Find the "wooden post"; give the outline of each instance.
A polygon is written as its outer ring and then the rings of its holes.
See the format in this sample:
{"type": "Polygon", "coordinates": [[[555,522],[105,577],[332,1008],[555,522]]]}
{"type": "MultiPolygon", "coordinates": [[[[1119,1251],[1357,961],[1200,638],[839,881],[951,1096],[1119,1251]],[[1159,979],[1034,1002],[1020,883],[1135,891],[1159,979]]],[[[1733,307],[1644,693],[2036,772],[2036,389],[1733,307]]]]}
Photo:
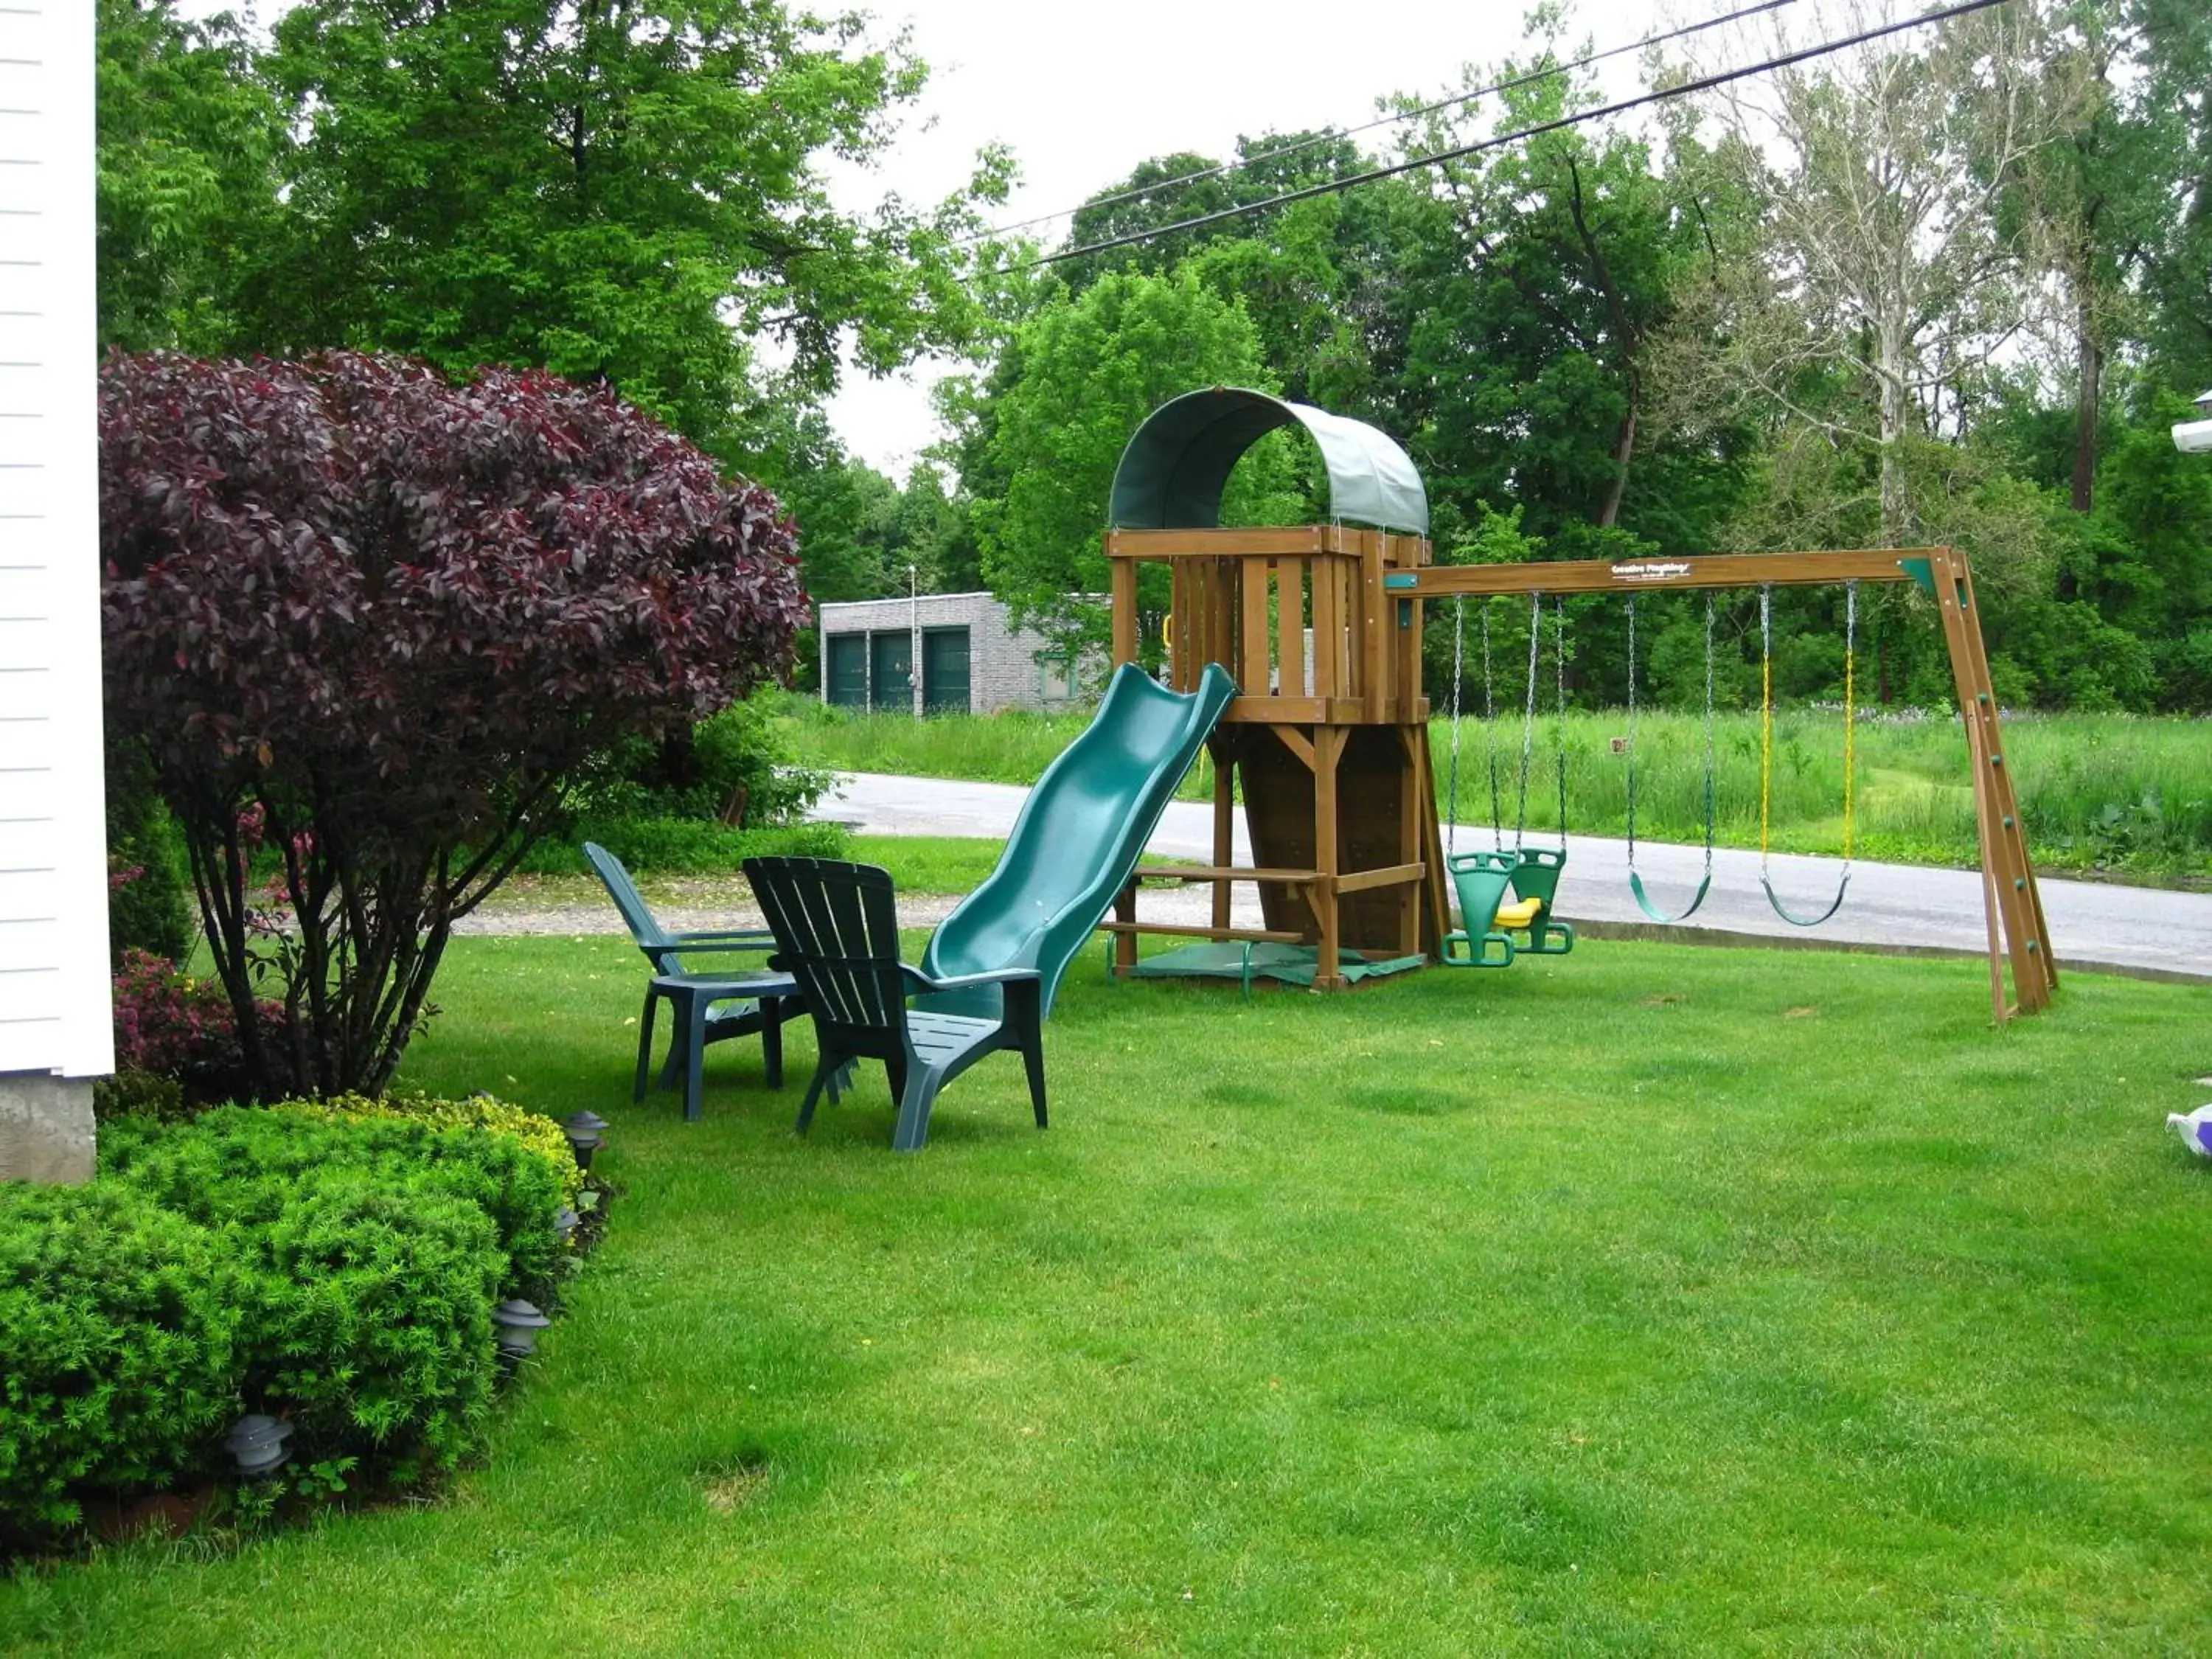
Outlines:
{"type": "Polygon", "coordinates": [[[1139,882],[1133,874],[1116,897],[1115,909],[1117,922],[1123,924],[1125,930],[1115,933],[1114,957],[1116,973],[1125,973],[1135,966],[1137,959],[1137,943],[1133,927],[1136,919],[1136,896],[1139,882]]]}
{"type": "MultiPolygon", "coordinates": [[[[1405,760],[1400,772],[1398,864],[1405,866],[1423,862],[1426,854],[1420,802],[1425,790],[1434,799],[1421,762],[1424,756],[1413,742],[1413,727],[1399,727],[1400,746],[1405,760]]],[[[1425,871],[1423,881],[1398,887],[1399,915],[1397,951],[1402,957],[1421,952],[1421,902],[1426,890],[1425,871]]]]}
{"type": "MultiPolygon", "coordinates": [[[[2011,969],[2013,1000],[2020,1012],[2033,1012],[2047,1006],[2057,982],[2038,890],[2020,822],[1966,560],[1951,549],[1939,549],[1929,561],[1962,720],[1967,730],[1987,913],[1990,921],[1993,985],[1996,979],[1995,947],[2000,922],[2011,969]]],[[[2011,1012],[1999,991],[1994,994],[1996,1017],[2001,1021],[2011,1012]]]]}
{"type": "MultiPolygon", "coordinates": [[[[1340,969],[1340,907],[1337,883],[1340,869],[1337,773],[1345,734],[1342,727],[1318,725],[1314,731],[1315,754],[1314,794],[1316,806],[1315,867],[1320,875],[1314,890],[1314,905],[1320,925],[1315,986],[1323,990],[1340,989],[1346,982],[1340,969]]],[[[1317,642],[1316,663],[1322,659],[1317,642]]]]}
{"type": "Polygon", "coordinates": [[[1110,559],[1110,579],[1111,629],[1113,666],[1116,667],[1136,659],[1138,633],[1138,566],[1129,559],[1110,559]]]}
{"type": "MultiPolygon", "coordinates": [[[[1234,862],[1234,756],[1218,737],[1208,740],[1207,750],[1214,766],[1213,817],[1213,864],[1216,868],[1229,868],[1234,862]]],[[[1219,880],[1212,884],[1212,921],[1214,927],[1226,929],[1231,926],[1232,884],[1219,880]]]]}

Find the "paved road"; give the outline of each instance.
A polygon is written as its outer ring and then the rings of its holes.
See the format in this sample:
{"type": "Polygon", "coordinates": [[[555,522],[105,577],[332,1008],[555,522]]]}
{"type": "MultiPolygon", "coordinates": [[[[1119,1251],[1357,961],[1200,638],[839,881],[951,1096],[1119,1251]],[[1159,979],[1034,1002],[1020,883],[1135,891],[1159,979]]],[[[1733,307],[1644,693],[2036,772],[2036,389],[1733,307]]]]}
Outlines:
{"type": "MultiPolygon", "coordinates": [[[[2039,884],[2060,963],[2097,964],[2212,980],[2212,896],[2047,878],[2039,884]]],[[[1982,951],[1987,940],[1978,875],[1972,872],[1862,862],[1854,865],[1845,906],[1818,934],[1833,941],[1982,951]]],[[[1028,792],[1022,787],[862,774],[843,775],[818,815],[850,821],[868,833],[1004,837],[1028,792]]],[[[1617,840],[1576,836],[1557,900],[1559,913],[1571,921],[1644,922],[1628,889],[1626,844],[1617,840]]],[[[1715,854],[1713,891],[1688,927],[1721,933],[1784,938],[1804,936],[1776,917],[1759,886],[1756,854],[1721,850],[1715,854]]],[[[1664,908],[1686,902],[1703,868],[1701,848],[1640,842],[1637,860],[1655,903],[1664,908]]],[[[1832,860],[1777,854],[1771,864],[1777,890],[1798,914],[1818,914],[1832,894],[1841,866],[1832,860]]],[[[1147,847],[1155,856],[1211,860],[1212,807],[1200,803],[1172,803],[1147,847]]],[[[1146,896],[1145,913],[1168,919],[1205,906],[1200,890],[1146,896]]],[[[1255,890],[1240,885],[1235,903],[1241,924],[1258,925],[1255,890]]],[[[1462,851],[1491,845],[1488,830],[1461,826],[1455,836],[1462,851]]],[[[1249,864],[1252,855],[1240,816],[1237,834],[1237,861],[1249,864]]]]}

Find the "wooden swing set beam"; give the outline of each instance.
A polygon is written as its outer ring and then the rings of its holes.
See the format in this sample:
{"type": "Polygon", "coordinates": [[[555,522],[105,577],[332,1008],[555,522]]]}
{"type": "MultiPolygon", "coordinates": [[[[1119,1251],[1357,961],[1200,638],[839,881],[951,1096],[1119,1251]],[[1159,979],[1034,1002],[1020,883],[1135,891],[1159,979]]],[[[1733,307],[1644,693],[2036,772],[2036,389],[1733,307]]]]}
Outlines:
{"type": "Polygon", "coordinates": [[[1508,564],[1433,566],[1385,574],[1385,590],[1397,598],[1533,593],[1550,594],[1680,589],[1709,589],[1832,584],[1848,581],[1900,582],[1917,579],[1905,561],[1929,561],[1950,550],[1925,548],[1648,558],[1620,562],[1596,560],[1508,564]]]}

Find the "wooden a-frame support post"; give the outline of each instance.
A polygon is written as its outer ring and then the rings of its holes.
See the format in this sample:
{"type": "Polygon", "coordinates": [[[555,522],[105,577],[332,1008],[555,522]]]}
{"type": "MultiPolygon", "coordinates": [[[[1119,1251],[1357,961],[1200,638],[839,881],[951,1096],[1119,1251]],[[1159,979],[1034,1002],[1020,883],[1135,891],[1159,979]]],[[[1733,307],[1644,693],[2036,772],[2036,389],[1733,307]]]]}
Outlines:
{"type": "Polygon", "coordinates": [[[2058,981],[2040,897],[2030,861],[2004,748],[1970,570],[1963,556],[1944,547],[1930,551],[1928,569],[1943,627],[1960,708],[1968,738],[1978,825],[1994,1017],[2000,1023],[2014,1012],[2037,1012],[2049,1004],[2058,981]],[[2002,957],[2009,956],[2014,1002],[2007,1003],[2002,957]]]}

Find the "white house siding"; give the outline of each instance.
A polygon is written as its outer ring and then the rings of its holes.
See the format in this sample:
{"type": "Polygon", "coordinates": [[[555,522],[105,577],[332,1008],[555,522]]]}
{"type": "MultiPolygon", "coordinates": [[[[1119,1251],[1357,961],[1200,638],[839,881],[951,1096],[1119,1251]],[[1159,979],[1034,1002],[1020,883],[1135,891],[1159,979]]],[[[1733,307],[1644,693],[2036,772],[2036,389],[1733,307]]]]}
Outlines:
{"type": "Polygon", "coordinates": [[[79,1176],[89,1172],[88,1079],[112,1069],[107,970],[97,556],[94,179],[93,10],[88,0],[0,0],[0,1176],[79,1176]]]}
{"type": "MultiPolygon", "coordinates": [[[[963,626],[969,629],[969,712],[984,714],[1008,708],[1055,709],[1068,707],[1078,699],[1063,685],[1048,684],[1049,676],[1038,660],[1040,653],[1050,655],[1043,636],[1012,627],[1005,606],[987,592],[826,604],[819,607],[822,699],[830,697],[830,640],[835,635],[921,631],[963,626]]],[[[912,713],[921,714],[922,690],[917,683],[910,694],[912,713]]]]}

